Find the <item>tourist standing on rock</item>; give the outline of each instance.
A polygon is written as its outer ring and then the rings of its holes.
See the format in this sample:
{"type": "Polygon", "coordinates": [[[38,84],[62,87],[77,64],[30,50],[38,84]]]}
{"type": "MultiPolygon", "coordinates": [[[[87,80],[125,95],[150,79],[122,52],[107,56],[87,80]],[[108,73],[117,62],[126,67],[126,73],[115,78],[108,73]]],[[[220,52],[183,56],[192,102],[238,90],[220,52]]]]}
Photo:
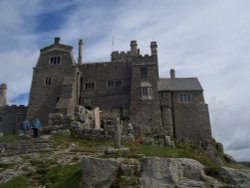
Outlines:
{"type": "Polygon", "coordinates": [[[28,120],[23,120],[21,123],[21,129],[23,132],[23,136],[26,136],[28,132],[28,131],[30,128],[30,124],[28,120]]]}
{"type": "Polygon", "coordinates": [[[38,132],[41,126],[41,124],[39,120],[37,119],[36,119],[32,122],[33,134],[33,135],[36,139],[38,136],[38,132]]]}

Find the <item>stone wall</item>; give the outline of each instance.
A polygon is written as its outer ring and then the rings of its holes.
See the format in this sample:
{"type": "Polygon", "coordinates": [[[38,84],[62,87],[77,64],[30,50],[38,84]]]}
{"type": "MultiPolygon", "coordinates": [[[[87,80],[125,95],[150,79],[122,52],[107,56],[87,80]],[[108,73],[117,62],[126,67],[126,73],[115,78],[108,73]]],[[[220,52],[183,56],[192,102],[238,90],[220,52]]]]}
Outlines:
{"type": "Polygon", "coordinates": [[[191,92],[175,92],[173,95],[173,104],[175,128],[175,134],[177,139],[181,139],[184,138],[194,142],[207,141],[211,141],[212,138],[211,131],[209,115],[207,104],[204,103],[202,92],[197,91],[197,92],[193,91],[193,92],[189,91],[191,92]],[[187,93],[191,95],[193,100],[189,103],[181,103],[179,99],[179,95],[184,93],[187,94],[187,93]]]}
{"type": "Polygon", "coordinates": [[[86,107],[87,105],[93,109],[95,107],[100,107],[101,110],[106,109],[118,109],[122,107],[127,108],[129,107],[130,81],[130,64],[126,62],[106,62],[102,63],[84,64],[78,67],[81,73],[81,85],[80,89],[81,105],[86,107]],[[89,90],[85,88],[86,83],[94,83],[94,88],[89,90]],[[113,82],[113,86],[109,86],[107,82],[113,82]],[[117,82],[121,82],[119,86],[117,84],[116,86],[117,82]]]}
{"type": "Polygon", "coordinates": [[[22,105],[20,106],[13,105],[11,106],[6,106],[0,107],[0,132],[2,132],[5,134],[17,134],[20,129],[20,124],[23,119],[25,119],[27,110],[27,107],[22,105]]]}

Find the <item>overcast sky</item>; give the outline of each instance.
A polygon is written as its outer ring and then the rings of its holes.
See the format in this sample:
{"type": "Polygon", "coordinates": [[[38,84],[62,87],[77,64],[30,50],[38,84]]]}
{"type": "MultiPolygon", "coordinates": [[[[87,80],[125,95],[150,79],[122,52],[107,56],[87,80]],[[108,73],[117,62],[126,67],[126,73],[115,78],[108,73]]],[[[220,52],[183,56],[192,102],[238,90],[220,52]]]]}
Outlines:
{"type": "Polygon", "coordinates": [[[198,77],[204,89],[205,99],[209,106],[213,135],[217,141],[224,144],[226,152],[238,160],[250,160],[250,80],[250,0],[244,0],[0,0],[0,82],[8,83],[8,104],[27,104],[27,100],[32,77],[32,69],[35,65],[39,55],[39,49],[52,43],[55,36],[60,36],[62,43],[74,46],[75,59],[77,59],[77,43],[81,37],[84,41],[84,62],[105,61],[110,60],[111,50],[128,51],[130,40],[136,40],[142,54],[150,53],[150,41],[157,41],[161,77],[169,77],[169,69],[175,68],[177,77],[198,77]],[[112,37],[115,41],[112,47],[112,37]]]}

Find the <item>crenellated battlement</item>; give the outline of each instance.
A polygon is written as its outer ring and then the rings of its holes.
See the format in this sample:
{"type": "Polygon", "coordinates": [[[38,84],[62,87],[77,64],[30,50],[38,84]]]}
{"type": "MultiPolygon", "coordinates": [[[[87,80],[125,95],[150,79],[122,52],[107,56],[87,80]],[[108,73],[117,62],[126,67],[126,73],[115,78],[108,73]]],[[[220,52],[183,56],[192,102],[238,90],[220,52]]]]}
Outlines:
{"type": "Polygon", "coordinates": [[[137,48],[137,42],[136,40],[132,40],[130,43],[130,51],[124,52],[126,51],[113,51],[111,54],[111,61],[123,62],[124,61],[131,61],[131,59],[138,58],[138,57],[143,58],[147,58],[153,56],[157,56],[157,43],[154,41],[153,41],[150,43],[151,55],[147,54],[143,55],[140,54],[140,50],[141,49],[137,48]]]}

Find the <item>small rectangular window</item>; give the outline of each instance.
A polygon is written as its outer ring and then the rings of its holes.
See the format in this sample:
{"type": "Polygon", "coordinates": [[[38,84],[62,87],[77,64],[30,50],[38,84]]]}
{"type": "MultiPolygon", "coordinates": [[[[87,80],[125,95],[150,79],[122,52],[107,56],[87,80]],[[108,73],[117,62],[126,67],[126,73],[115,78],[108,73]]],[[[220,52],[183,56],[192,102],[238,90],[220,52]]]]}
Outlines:
{"type": "Polygon", "coordinates": [[[141,67],[141,77],[143,78],[147,77],[147,67],[141,67]]]}
{"type": "Polygon", "coordinates": [[[0,116],[0,123],[4,122],[3,121],[3,117],[0,116]]]}
{"type": "Polygon", "coordinates": [[[61,56],[60,58],[60,56],[55,56],[57,57],[51,57],[50,60],[50,64],[51,64],[55,65],[60,63],[61,56]]]}
{"type": "Polygon", "coordinates": [[[122,87],[122,81],[120,80],[116,80],[115,83],[115,87],[122,87]]]}
{"type": "Polygon", "coordinates": [[[91,90],[95,89],[95,84],[93,83],[85,83],[85,90],[91,90]]]}
{"type": "Polygon", "coordinates": [[[107,88],[113,88],[114,86],[114,81],[107,81],[107,88]]]}
{"type": "Polygon", "coordinates": [[[51,85],[51,77],[45,77],[45,81],[44,84],[47,85],[51,85]]]}
{"type": "Polygon", "coordinates": [[[183,95],[179,95],[179,101],[182,103],[190,103],[191,101],[191,95],[189,94],[181,94],[183,95]]]}
{"type": "Polygon", "coordinates": [[[152,96],[152,88],[148,87],[141,87],[140,89],[140,93],[141,97],[148,96],[152,96]]]}

